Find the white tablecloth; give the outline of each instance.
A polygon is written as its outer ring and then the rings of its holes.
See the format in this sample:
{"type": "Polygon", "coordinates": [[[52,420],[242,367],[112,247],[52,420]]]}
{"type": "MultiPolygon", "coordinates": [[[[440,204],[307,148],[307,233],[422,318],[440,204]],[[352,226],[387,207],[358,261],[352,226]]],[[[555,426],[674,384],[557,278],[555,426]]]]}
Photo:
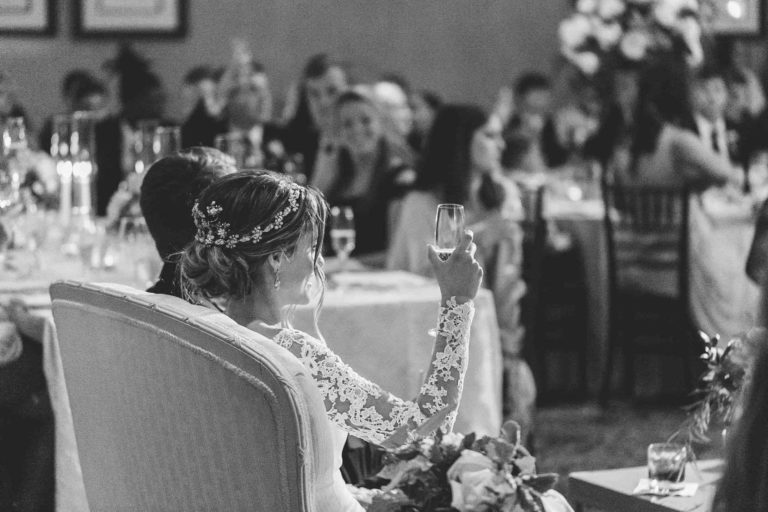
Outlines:
{"type": "MultiPolygon", "coordinates": [[[[411,398],[417,393],[430,357],[433,342],[426,332],[436,324],[439,292],[435,284],[404,273],[371,275],[364,286],[350,286],[328,290],[319,327],[328,343],[345,361],[362,374],[396,395],[411,398]]],[[[56,506],[58,512],[84,512],[88,511],[57,338],[50,309],[47,288],[49,278],[77,278],[69,272],[83,267],[70,265],[53,265],[43,272],[44,279],[12,280],[8,274],[0,276],[0,303],[13,296],[23,298],[47,320],[43,342],[45,372],[56,422],[56,506]]],[[[490,292],[482,291],[477,300],[475,320],[472,326],[469,365],[456,426],[457,431],[497,434],[501,423],[502,357],[494,306],[490,292]]],[[[296,313],[297,327],[309,328],[313,314],[312,308],[301,308],[296,313]]],[[[128,274],[106,273],[125,283],[136,285],[135,276],[128,274]]]]}

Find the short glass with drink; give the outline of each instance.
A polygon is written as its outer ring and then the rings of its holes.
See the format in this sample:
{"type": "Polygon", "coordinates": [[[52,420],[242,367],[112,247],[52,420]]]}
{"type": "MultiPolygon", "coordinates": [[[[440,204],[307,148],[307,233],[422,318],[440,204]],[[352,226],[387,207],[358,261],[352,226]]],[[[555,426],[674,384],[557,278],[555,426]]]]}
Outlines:
{"type": "Polygon", "coordinates": [[[463,235],[465,222],[464,211],[464,206],[457,204],[440,204],[437,209],[435,233],[435,241],[437,253],[440,259],[444,261],[448,259],[459,243],[463,235]]]}
{"type": "Polygon", "coordinates": [[[648,475],[650,483],[650,490],[655,493],[664,494],[678,487],[685,477],[685,466],[687,459],[687,449],[685,445],[674,443],[653,443],[648,446],[647,456],[648,464],[648,475]]]}

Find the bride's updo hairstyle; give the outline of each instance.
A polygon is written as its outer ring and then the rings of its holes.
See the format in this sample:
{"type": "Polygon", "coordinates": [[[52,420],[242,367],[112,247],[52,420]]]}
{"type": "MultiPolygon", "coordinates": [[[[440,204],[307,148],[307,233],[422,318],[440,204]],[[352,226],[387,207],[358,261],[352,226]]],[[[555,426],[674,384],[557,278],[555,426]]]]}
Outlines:
{"type": "Polygon", "coordinates": [[[181,260],[182,285],[186,296],[195,301],[217,299],[241,299],[251,294],[254,286],[272,286],[272,282],[264,283],[261,270],[269,255],[280,252],[291,258],[301,237],[304,233],[314,233],[318,240],[314,256],[315,266],[314,273],[323,289],[324,277],[318,264],[328,206],[318,191],[295,183],[285,176],[266,171],[246,171],[222,177],[202,191],[193,209],[193,215],[197,231],[194,240],[183,252],[181,260]]]}

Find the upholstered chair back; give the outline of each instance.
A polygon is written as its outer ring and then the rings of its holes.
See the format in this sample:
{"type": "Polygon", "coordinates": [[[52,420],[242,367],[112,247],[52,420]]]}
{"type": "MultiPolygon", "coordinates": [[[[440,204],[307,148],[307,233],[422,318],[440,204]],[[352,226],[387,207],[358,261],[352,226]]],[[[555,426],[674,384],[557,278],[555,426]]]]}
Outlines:
{"type": "Polygon", "coordinates": [[[52,304],[86,492],[91,511],[315,511],[313,490],[317,482],[328,480],[333,471],[332,443],[326,442],[332,436],[320,395],[311,377],[290,353],[264,337],[234,323],[223,314],[168,296],[151,294],[116,285],[97,285],[62,282],[51,286],[52,304]]]}

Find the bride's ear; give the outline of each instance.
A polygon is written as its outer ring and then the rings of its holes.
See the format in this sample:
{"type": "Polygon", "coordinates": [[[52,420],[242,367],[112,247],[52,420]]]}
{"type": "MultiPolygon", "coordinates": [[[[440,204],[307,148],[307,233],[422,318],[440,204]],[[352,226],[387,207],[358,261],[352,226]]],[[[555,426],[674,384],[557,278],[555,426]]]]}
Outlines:
{"type": "Polygon", "coordinates": [[[280,268],[282,261],[283,256],[283,252],[281,251],[272,253],[267,257],[267,261],[272,271],[275,272],[280,268]]]}

